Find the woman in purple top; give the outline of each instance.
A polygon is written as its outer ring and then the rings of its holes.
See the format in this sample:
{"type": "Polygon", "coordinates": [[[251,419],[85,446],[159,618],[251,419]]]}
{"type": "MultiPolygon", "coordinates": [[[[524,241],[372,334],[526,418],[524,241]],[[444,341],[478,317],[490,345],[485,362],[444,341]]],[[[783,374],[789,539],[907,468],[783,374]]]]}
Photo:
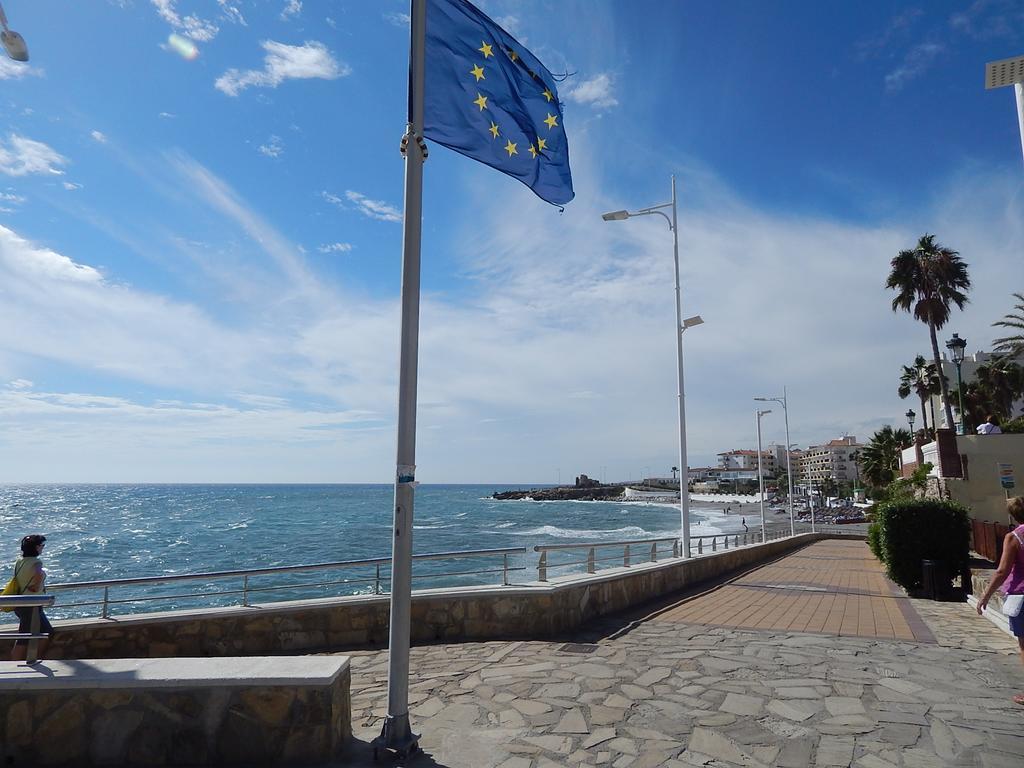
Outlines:
{"type": "MultiPolygon", "coordinates": [[[[981,615],[995,591],[1006,582],[1004,592],[1008,595],[1024,595],[1024,497],[1018,496],[1007,501],[1007,512],[1019,525],[1005,536],[1001,560],[988,587],[978,604],[977,612],[981,615]]],[[[1022,662],[1024,662],[1024,611],[1016,616],[1008,617],[1011,630],[1018,640],[1022,662]]],[[[1012,697],[1015,703],[1024,705],[1024,693],[1012,697]]]]}

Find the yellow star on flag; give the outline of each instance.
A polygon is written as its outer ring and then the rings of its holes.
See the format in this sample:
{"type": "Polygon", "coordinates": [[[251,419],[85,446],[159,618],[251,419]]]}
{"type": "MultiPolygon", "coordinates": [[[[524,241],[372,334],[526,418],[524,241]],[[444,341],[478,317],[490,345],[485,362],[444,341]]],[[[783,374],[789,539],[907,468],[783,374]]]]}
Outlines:
{"type": "Polygon", "coordinates": [[[481,79],[485,79],[484,72],[483,68],[476,64],[470,72],[475,78],[478,83],[481,79]]]}
{"type": "Polygon", "coordinates": [[[489,130],[493,138],[498,138],[499,134],[499,127],[492,121],[489,130]]]}
{"type": "Polygon", "coordinates": [[[504,148],[508,153],[510,157],[515,154],[517,154],[517,145],[509,140],[504,148]]]}
{"type": "Polygon", "coordinates": [[[546,140],[538,137],[537,144],[538,151],[543,151],[546,147],[546,140]]]}
{"type": "Polygon", "coordinates": [[[538,152],[534,145],[531,143],[528,150],[530,153],[532,158],[536,158],[538,156],[538,152]]]}
{"type": "Polygon", "coordinates": [[[482,42],[482,48],[476,49],[483,53],[485,59],[491,56],[493,56],[492,47],[491,45],[485,42],[482,42]]]}
{"type": "Polygon", "coordinates": [[[549,112],[547,116],[543,122],[549,126],[549,130],[557,126],[557,117],[552,115],[549,112]]]}
{"type": "Polygon", "coordinates": [[[517,53],[513,50],[512,49],[508,49],[510,58],[513,62],[517,61],[519,57],[517,53]]]}
{"type": "Polygon", "coordinates": [[[487,97],[482,95],[478,93],[477,99],[472,102],[477,105],[481,111],[487,106],[487,97]]]}
{"type": "Polygon", "coordinates": [[[552,101],[553,97],[553,95],[550,91],[550,90],[545,88],[543,92],[543,94],[548,102],[552,101]]]}

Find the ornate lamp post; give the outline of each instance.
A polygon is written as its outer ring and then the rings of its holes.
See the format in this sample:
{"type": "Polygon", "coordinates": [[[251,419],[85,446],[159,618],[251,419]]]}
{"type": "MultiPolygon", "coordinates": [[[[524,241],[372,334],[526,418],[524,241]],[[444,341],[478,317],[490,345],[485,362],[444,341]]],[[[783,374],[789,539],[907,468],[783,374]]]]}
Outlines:
{"type": "Polygon", "coordinates": [[[965,434],[965,417],[963,399],[961,368],[965,356],[966,340],[959,337],[958,334],[954,333],[952,339],[948,340],[945,345],[950,351],[951,357],[956,366],[959,406],[959,418],[957,426],[957,434],[965,434]]]}
{"type": "Polygon", "coordinates": [[[909,427],[913,437],[914,427],[915,413],[912,409],[908,409],[905,415],[908,421],[909,427]]]}

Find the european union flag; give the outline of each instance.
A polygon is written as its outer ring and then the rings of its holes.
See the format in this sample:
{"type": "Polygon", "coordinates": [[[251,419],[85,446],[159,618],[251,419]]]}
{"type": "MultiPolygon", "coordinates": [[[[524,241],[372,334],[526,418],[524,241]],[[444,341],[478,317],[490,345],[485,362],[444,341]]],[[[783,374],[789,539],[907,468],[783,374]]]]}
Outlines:
{"type": "Polygon", "coordinates": [[[520,180],[543,199],[558,206],[574,199],[568,155],[568,146],[554,78],[539,60],[502,28],[466,0],[427,0],[424,112],[424,136],[520,180]]]}

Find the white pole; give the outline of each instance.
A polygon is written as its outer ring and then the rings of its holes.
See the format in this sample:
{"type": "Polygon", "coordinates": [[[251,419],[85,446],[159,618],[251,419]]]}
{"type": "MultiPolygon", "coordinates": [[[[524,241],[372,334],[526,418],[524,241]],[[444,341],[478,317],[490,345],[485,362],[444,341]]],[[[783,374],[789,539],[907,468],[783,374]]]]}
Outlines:
{"type": "Polygon", "coordinates": [[[681,302],[677,213],[676,181],[674,174],[671,178],[672,198],[672,227],[674,242],[675,298],[676,320],[678,407],[680,491],[680,498],[682,553],[683,558],[690,558],[690,521],[688,487],[688,473],[686,439],[683,355],[682,342],[683,327],[681,315],[681,302]]]}
{"type": "Polygon", "coordinates": [[[1018,117],[1020,134],[1022,147],[1022,153],[1024,153],[1024,83],[1018,82],[1014,84],[1018,117]]]}
{"type": "Polygon", "coordinates": [[[380,737],[373,744],[405,754],[416,748],[419,737],[411,732],[408,708],[411,607],[412,541],[415,474],[415,450],[417,383],[423,160],[422,140],[424,103],[425,25],[425,0],[411,0],[410,111],[405,146],[406,173],[405,182],[401,300],[401,341],[390,614],[389,648],[388,709],[380,737]]]}
{"type": "Polygon", "coordinates": [[[789,507],[791,526],[791,536],[795,536],[795,521],[793,495],[793,481],[792,477],[790,437],[788,421],[788,400],[786,387],[784,387],[783,403],[785,419],[786,437],[787,470],[788,478],[788,491],[789,507]]]}
{"type": "Polygon", "coordinates": [[[756,412],[758,455],[758,459],[757,463],[758,469],[760,510],[762,523],[762,542],[767,542],[764,498],[764,493],[762,465],[761,417],[764,412],[757,410],[756,412]]]}

